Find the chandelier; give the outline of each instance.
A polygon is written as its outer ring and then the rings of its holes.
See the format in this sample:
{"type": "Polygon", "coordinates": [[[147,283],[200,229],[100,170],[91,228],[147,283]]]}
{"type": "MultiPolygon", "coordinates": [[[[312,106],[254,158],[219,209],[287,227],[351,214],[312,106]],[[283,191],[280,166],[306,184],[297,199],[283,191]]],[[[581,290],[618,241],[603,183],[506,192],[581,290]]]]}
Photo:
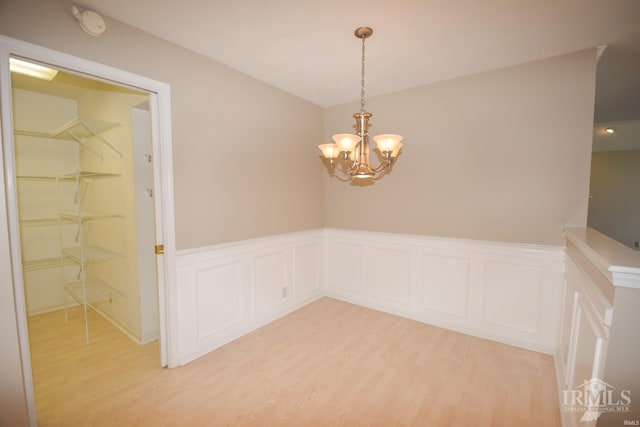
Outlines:
{"type": "Polygon", "coordinates": [[[334,143],[322,144],[318,146],[328,161],[331,175],[336,169],[350,178],[373,178],[377,173],[382,171],[389,172],[402,146],[402,136],[394,134],[385,134],[374,136],[373,139],[376,143],[381,161],[380,166],[372,167],[370,163],[369,122],[372,115],[365,110],[365,40],[372,35],[373,31],[370,27],[359,27],[354,32],[355,36],[362,40],[362,57],[360,110],[354,114],[356,134],[337,134],[332,136],[334,143]],[[343,160],[336,165],[336,159],[341,156],[343,160]]]}

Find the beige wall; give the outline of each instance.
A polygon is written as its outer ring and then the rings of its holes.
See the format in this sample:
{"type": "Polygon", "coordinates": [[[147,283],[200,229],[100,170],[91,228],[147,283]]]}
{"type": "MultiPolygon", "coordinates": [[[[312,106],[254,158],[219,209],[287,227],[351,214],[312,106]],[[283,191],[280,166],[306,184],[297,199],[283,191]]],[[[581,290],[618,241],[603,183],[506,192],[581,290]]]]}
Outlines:
{"type": "MultiPolygon", "coordinates": [[[[171,85],[176,233],[177,249],[193,248],[231,241],[322,227],[322,168],[316,157],[316,146],[322,139],[322,109],[237,72],[225,66],[121,23],[107,18],[107,31],[102,37],[96,38],[86,35],[70,12],[67,0],[1,0],[0,5],[0,34],[36,44],[161,81],[171,85]]],[[[0,425],[26,426],[26,411],[9,263],[7,240],[3,237],[0,242],[0,358],[0,425]]],[[[0,224],[6,224],[4,187],[0,185],[0,224]]]]}
{"type": "Polygon", "coordinates": [[[86,35],[70,12],[68,1],[7,0],[0,2],[0,33],[171,84],[176,228],[177,249],[185,249],[250,238],[322,227],[322,168],[316,157],[316,145],[322,141],[322,109],[206,58],[116,21],[106,18],[107,30],[103,36],[97,38],[86,35]],[[297,215],[288,214],[293,206],[297,215]]]}
{"type": "Polygon", "coordinates": [[[640,150],[594,152],[592,157],[590,189],[592,197],[589,202],[588,226],[595,229],[624,244],[633,248],[635,241],[640,241],[640,172],[640,150]]]}
{"type": "MultiPolygon", "coordinates": [[[[355,188],[324,177],[316,146],[332,133],[350,131],[356,104],[327,109],[323,139],[323,109],[234,71],[222,65],[108,18],[106,34],[96,39],[83,33],[64,0],[0,0],[0,33],[166,82],[171,85],[177,244],[178,250],[323,226],[522,242],[559,244],[563,224],[585,225],[596,53],[589,51],[468,77],[372,99],[366,104],[374,115],[374,131],[405,134],[405,149],[393,174],[371,187],[355,188]]],[[[22,426],[24,410],[13,301],[8,266],[9,254],[5,239],[0,239],[0,305],[0,341],[2,345],[0,422],[22,426]]],[[[4,209],[0,209],[0,224],[5,224],[4,209]]]]}
{"type": "MultiPolygon", "coordinates": [[[[589,168],[593,114],[596,57],[594,49],[368,99],[367,110],[373,114],[371,133],[402,133],[405,138],[403,151],[392,174],[369,187],[354,187],[325,176],[325,226],[330,227],[501,241],[558,245],[562,243],[561,228],[566,225],[586,225],[589,168]]],[[[325,110],[325,140],[329,142],[331,134],[351,131],[352,115],[360,105],[354,103],[325,110]]]]}

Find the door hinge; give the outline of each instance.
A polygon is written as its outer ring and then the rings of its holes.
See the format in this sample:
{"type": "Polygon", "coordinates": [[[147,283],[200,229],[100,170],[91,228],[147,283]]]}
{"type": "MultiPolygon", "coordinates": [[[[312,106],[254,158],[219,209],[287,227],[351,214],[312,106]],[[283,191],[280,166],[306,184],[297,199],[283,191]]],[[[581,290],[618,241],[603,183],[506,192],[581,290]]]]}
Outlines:
{"type": "Polygon", "coordinates": [[[156,245],[155,248],[155,254],[160,255],[164,254],[164,245],[156,245]]]}

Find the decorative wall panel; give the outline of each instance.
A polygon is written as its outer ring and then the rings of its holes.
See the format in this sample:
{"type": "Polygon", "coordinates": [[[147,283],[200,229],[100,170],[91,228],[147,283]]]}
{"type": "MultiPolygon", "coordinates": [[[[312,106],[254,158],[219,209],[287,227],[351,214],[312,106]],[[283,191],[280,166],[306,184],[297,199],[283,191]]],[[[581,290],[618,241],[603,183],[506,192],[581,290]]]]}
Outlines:
{"type": "Polygon", "coordinates": [[[321,230],[312,230],[186,251],[180,251],[177,256],[179,339],[179,363],[184,364],[213,350],[322,296],[321,278],[323,234],[321,230]]]}
{"type": "Polygon", "coordinates": [[[417,236],[329,229],[325,233],[325,279],[324,286],[325,294],[339,299],[477,336],[551,354],[555,353],[560,316],[564,254],[562,247],[555,247],[417,236]]]}

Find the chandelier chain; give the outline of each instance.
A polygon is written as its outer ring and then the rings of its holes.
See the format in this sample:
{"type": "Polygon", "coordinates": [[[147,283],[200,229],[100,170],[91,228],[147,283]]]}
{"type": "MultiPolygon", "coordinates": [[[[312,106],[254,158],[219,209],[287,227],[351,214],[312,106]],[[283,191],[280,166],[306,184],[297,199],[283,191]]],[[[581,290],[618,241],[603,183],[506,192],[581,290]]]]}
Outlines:
{"type": "Polygon", "coordinates": [[[362,57],[361,80],[361,111],[364,112],[365,110],[365,37],[362,37],[362,57]]]}

